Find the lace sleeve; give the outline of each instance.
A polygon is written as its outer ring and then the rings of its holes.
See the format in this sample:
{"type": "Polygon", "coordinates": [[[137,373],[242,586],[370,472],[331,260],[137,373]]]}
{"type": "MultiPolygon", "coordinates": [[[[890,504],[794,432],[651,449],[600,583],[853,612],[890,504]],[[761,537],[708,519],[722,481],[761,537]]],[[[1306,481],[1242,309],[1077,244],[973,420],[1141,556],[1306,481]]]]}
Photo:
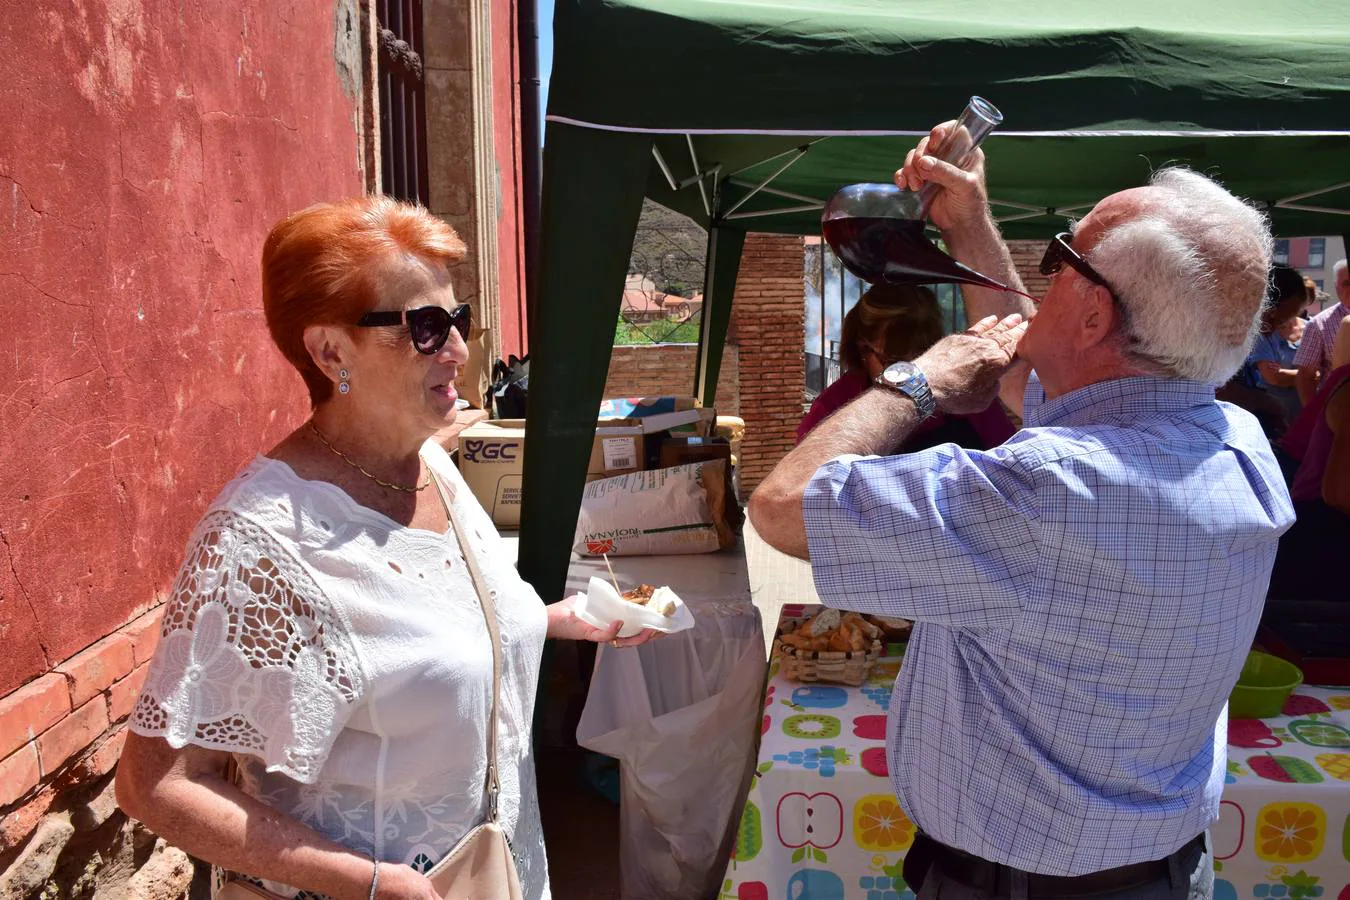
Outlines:
{"type": "Polygon", "coordinates": [[[161,639],[129,725],[137,734],[165,737],[175,749],[190,743],[206,748],[253,754],[263,760],[269,771],[280,771],[301,782],[313,782],[363,690],[363,680],[349,632],[311,576],[279,540],[259,526],[227,510],[215,510],[201,521],[165,608],[161,639]]]}

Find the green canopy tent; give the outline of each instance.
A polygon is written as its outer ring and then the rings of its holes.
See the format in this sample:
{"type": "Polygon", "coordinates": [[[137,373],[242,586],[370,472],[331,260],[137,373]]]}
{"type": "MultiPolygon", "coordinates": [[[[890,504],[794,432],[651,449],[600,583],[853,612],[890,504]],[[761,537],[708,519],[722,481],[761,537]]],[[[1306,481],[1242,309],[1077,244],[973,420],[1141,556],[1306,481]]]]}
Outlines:
{"type": "Polygon", "coordinates": [[[1005,113],[1005,125],[986,142],[991,200],[1008,238],[1049,236],[1110,192],[1143,183],[1151,170],[1174,161],[1198,168],[1266,207],[1278,234],[1350,233],[1350,7],[1320,0],[1279,3],[1253,0],[1144,0],[1122,5],[1086,0],[712,0],[557,0],[554,28],[555,54],[546,133],[539,291],[530,312],[531,380],[519,569],[546,598],[560,596],[634,231],[644,196],[689,215],[709,230],[707,278],[695,391],[711,405],[745,232],[818,233],[821,206],[840,184],[888,179],[914,141],[935,123],[955,116],[973,93],[986,96],[1005,113]]]}

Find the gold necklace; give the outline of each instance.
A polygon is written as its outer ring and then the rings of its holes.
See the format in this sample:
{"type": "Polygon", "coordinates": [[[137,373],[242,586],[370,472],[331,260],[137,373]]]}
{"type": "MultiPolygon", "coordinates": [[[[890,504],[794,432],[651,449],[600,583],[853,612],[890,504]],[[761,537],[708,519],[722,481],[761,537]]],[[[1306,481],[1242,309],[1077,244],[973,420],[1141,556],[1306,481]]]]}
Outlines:
{"type": "Polygon", "coordinates": [[[428,487],[431,482],[431,476],[429,471],[426,479],[421,485],[411,486],[392,483],[381,479],[367,470],[333,445],[311,420],[309,424],[311,429],[325,446],[349,465],[377,484],[386,488],[409,493],[417,493],[428,487]]]}

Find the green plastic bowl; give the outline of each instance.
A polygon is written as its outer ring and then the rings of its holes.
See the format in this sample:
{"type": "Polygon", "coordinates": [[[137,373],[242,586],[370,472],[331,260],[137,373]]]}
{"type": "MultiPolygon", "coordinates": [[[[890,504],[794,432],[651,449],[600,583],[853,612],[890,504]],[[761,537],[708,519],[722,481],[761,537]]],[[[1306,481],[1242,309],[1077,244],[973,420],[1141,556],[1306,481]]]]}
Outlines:
{"type": "Polygon", "coordinates": [[[1303,673],[1298,667],[1287,661],[1263,652],[1250,651],[1229,699],[1229,718],[1239,719],[1271,718],[1282,714],[1284,703],[1292,692],[1303,680],[1303,673]]]}

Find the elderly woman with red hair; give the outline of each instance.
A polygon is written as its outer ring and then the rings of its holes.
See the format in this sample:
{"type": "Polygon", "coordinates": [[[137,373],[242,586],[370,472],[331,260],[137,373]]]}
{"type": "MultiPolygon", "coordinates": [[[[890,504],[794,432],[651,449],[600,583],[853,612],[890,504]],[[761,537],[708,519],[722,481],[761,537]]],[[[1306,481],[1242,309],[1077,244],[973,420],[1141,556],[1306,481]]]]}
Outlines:
{"type": "Polygon", "coordinates": [[[162,638],[133,716],[118,775],[117,794],[125,810],[176,845],[215,866],[218,882],[247,882],[288,898],[437,898],[426,872],[486,815],[487,726],[493,707],[493,645],[468,561],[477,561],[499,625],[501,689],[496,709],[500,823],[508,836],[525,897],[549,896],[546,859],[536,803],[530,729],[545,636],[638,644],[652,633],[625,640],[579,621],[569,599],[546,606],[518,576],[490,521],[432,435],[456,416],[455,376],[467,360],[468,305],[456,302],[447,267],[463,258],[466,247],[452,229],[423,210],[379,196],[303,209],[275,226],[262,250],[263,300],[271,337],[307,385],[314,413],[282,442],[250,462],[210,505],[194,533],[164,612],[162,638]],[[458,542],[451,509],[469,545],[458,542]]]}

